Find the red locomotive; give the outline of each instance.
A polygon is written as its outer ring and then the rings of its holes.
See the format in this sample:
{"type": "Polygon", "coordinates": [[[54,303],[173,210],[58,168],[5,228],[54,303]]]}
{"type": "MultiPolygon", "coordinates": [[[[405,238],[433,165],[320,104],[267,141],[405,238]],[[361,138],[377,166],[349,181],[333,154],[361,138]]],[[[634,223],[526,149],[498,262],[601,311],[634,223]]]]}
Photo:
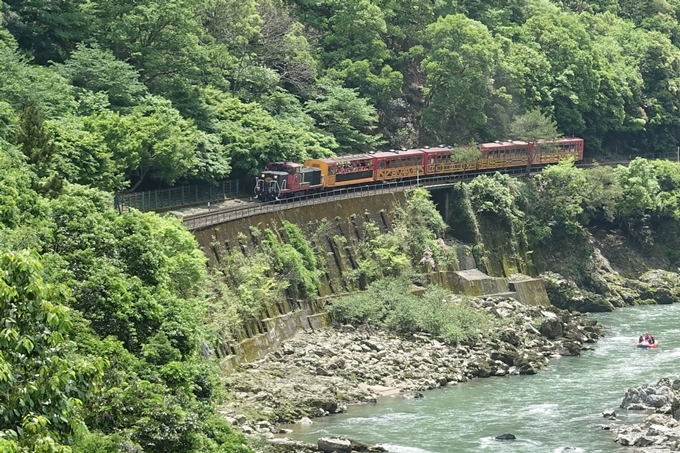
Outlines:
{"type": "Polygon", "coordinates": [[[534,142],[510,141],[478,144],[479,156],[475,162],[464,165],[456,162],[455,154],[464,148],[448,147],[427,147],[415,149],[340,156],[329,158],[308,160],[302,165],[291,162],[271,162],[256,180],[255,197],[262,201],[267,201],[329,189],[371,183],[455,173],[470,170],[480,170],[499,169],[556,163],[565,158],[570,157],[577,161],[583,160],[584,140],[579,138],[564,138],[553,141],[538,141],[534,142]]]}

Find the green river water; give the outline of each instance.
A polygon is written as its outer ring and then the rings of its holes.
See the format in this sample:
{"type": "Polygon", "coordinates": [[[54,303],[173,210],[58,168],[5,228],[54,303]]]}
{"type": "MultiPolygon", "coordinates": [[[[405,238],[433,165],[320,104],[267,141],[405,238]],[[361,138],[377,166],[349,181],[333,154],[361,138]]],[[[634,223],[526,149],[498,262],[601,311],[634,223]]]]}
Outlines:
{"type": "Polygon", "coordinates": [[[675,305],[631,307],[593,316],[605,326],[605,336],[581,356],[553,359],[547,368],[532,376],[516,376],[479,379],[442,389],[426,392],[424,399],[412,400],[385,398],[375,405],[351,406],[347,413],[317,419],[309,426],[294,425],[293,438],[314,443],[320,437],[338,435],[370,444],[378,444],[395,453],[510,452],[568,452],[573,453],[618,452],[630,450],[613,442],[613,434],[602,429],[602,424],[640,422],[646,413],[618,409],[628,387],[655,383],[662,377],[680,378],[680,303],[675,305]],[[659,339],[659,347],[652,350],[637,349],[637,335],[646,330],[659,339]],[[616,409],[617,421],[611,422],[602,418],[602,410],[616,409]],[[493,436],[512,432],[518,439],[513,441],[496,441],[493,436]]]}

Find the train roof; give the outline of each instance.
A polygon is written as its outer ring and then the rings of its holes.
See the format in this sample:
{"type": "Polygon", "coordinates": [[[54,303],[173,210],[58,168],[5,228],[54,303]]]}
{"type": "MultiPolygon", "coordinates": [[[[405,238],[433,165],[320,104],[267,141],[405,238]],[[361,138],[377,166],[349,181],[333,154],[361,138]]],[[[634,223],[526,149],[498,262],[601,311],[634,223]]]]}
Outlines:
{"type": "Polygon", "coordinates": [[[527,146],[528,142],[517,140],[509,140],[507,141],[499,141],[488,143],[482,143],[477,146],[482,147],[480,148],[490,149],[502,147],[519,146],[527,146]]]}
{"type": "Polygon", "coordinates": [[[422,155],[425,150],[417,149],[411,149],[409,150],[399,150],[383,152],[378,152],[373,155],[373,157],[378,158],[398,157],[407,156],[413,156],[422,155]]]}
{"type": "Polygon", "coordinates": [[[300,167],[304,166],[295,162],[285,161],[279,161],[277,162],[271,162],[267,165],[276,165],[289,168],[294,168],[300,167]]]}
{"type": "Polygon", "coordinates": [[[308,159],[311,161],[318,161],[323,162],[327,164],[332,164],[340,162],[354,161],[370,159],[374,156],[367,154],[355,154],[353,155],[347,155],[337,156],[328,158],[308,159]]]}
{"type": "Polygon", "coordinates": [[[553,143],[566,142],[572,142],[576,141],[578,142],[582,142],[583,140],[582,138],[574,137],[564,137],[559,139],[553,140],[545,140],[541,139],[536,141],[535,143],[544,143],[549,142],[553,143]]]}

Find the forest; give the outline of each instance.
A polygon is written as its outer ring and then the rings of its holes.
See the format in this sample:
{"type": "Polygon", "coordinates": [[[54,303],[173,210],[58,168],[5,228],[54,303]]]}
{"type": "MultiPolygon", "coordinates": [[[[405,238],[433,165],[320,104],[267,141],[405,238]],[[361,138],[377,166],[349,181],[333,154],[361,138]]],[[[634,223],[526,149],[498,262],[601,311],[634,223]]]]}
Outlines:
{"type": "MultiPolygon", "coordinates": [[[[0,3],[0,338],[0,450],[13,453],[171,452],[232,453],[251,451],[242,435],[233,432],[216,410],[227,397],[211,349],[238,324],[256,316],[264,301],[282,296],[282,275],[296,275],[299,294],[315,294],[321,262],[294,224],[285,227],[292,244],[282,243],[272,231],[261,232],[267,252],[248,258],[235,254],[224,265],[229,285],[206,270],[206,258],[178,219],[133,211],[118,214],[111,203],[115,193],[189,183],[253,177],[268,161],[291,160],[433,144],[460,144],[511,138],[514,120],[535,111],[554,123],[560,134],[584,137],[588,156],[673,152],[680,141],[680,0],[518,0],[284,0],[8,0],[0,3]]],[[[612,173],[600,167],[587,173],[565,163],[525,186],[501,177],[481,179],[469,187],[472,209],[501,215],[527,248],[582,237],[588,223],[620,230],[643,245],[674,236],[679,215],[680,173],[675,165],[641,161],[612,173]]],[[[427,196],[417,193],[397,233],[374,237],[356,277],[372,284],[383,277],[406,277],[422,261],[425,243],[433,261],[449,259],[435,244],[444,226],[427,196]]]]}
{"type": "Polygon", "coordinates": [[[678,144],[679,33],[677,0],[510,1],[433,0],[178,0],[174,1],[10,0],[3,3],[0,39],[0,137],[5,147],[21,148],[41,174],[111,192],[171,185],[176,182],[214,182],[227,178],[249,178],[271,160],[303,161],[308,158],[424,145],[457,144],[512,138],[509,127],[515,117],[536,109],[554,120],[563,135],[584,137],[589,155],[674,152],[678,144]]]}

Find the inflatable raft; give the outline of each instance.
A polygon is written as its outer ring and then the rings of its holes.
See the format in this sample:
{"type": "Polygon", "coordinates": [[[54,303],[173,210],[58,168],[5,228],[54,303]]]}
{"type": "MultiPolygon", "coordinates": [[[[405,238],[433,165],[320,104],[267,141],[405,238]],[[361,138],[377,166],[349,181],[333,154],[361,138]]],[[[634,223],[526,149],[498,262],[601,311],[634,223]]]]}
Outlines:
{"type": "Polygon", "coordinates": [[[655,343],[651,344],[647,342],[641,342],[637,344],[637,347],[646,349],[649,348],[656,348],[658,345],[659,344],[657,340],[655,343]]]}

